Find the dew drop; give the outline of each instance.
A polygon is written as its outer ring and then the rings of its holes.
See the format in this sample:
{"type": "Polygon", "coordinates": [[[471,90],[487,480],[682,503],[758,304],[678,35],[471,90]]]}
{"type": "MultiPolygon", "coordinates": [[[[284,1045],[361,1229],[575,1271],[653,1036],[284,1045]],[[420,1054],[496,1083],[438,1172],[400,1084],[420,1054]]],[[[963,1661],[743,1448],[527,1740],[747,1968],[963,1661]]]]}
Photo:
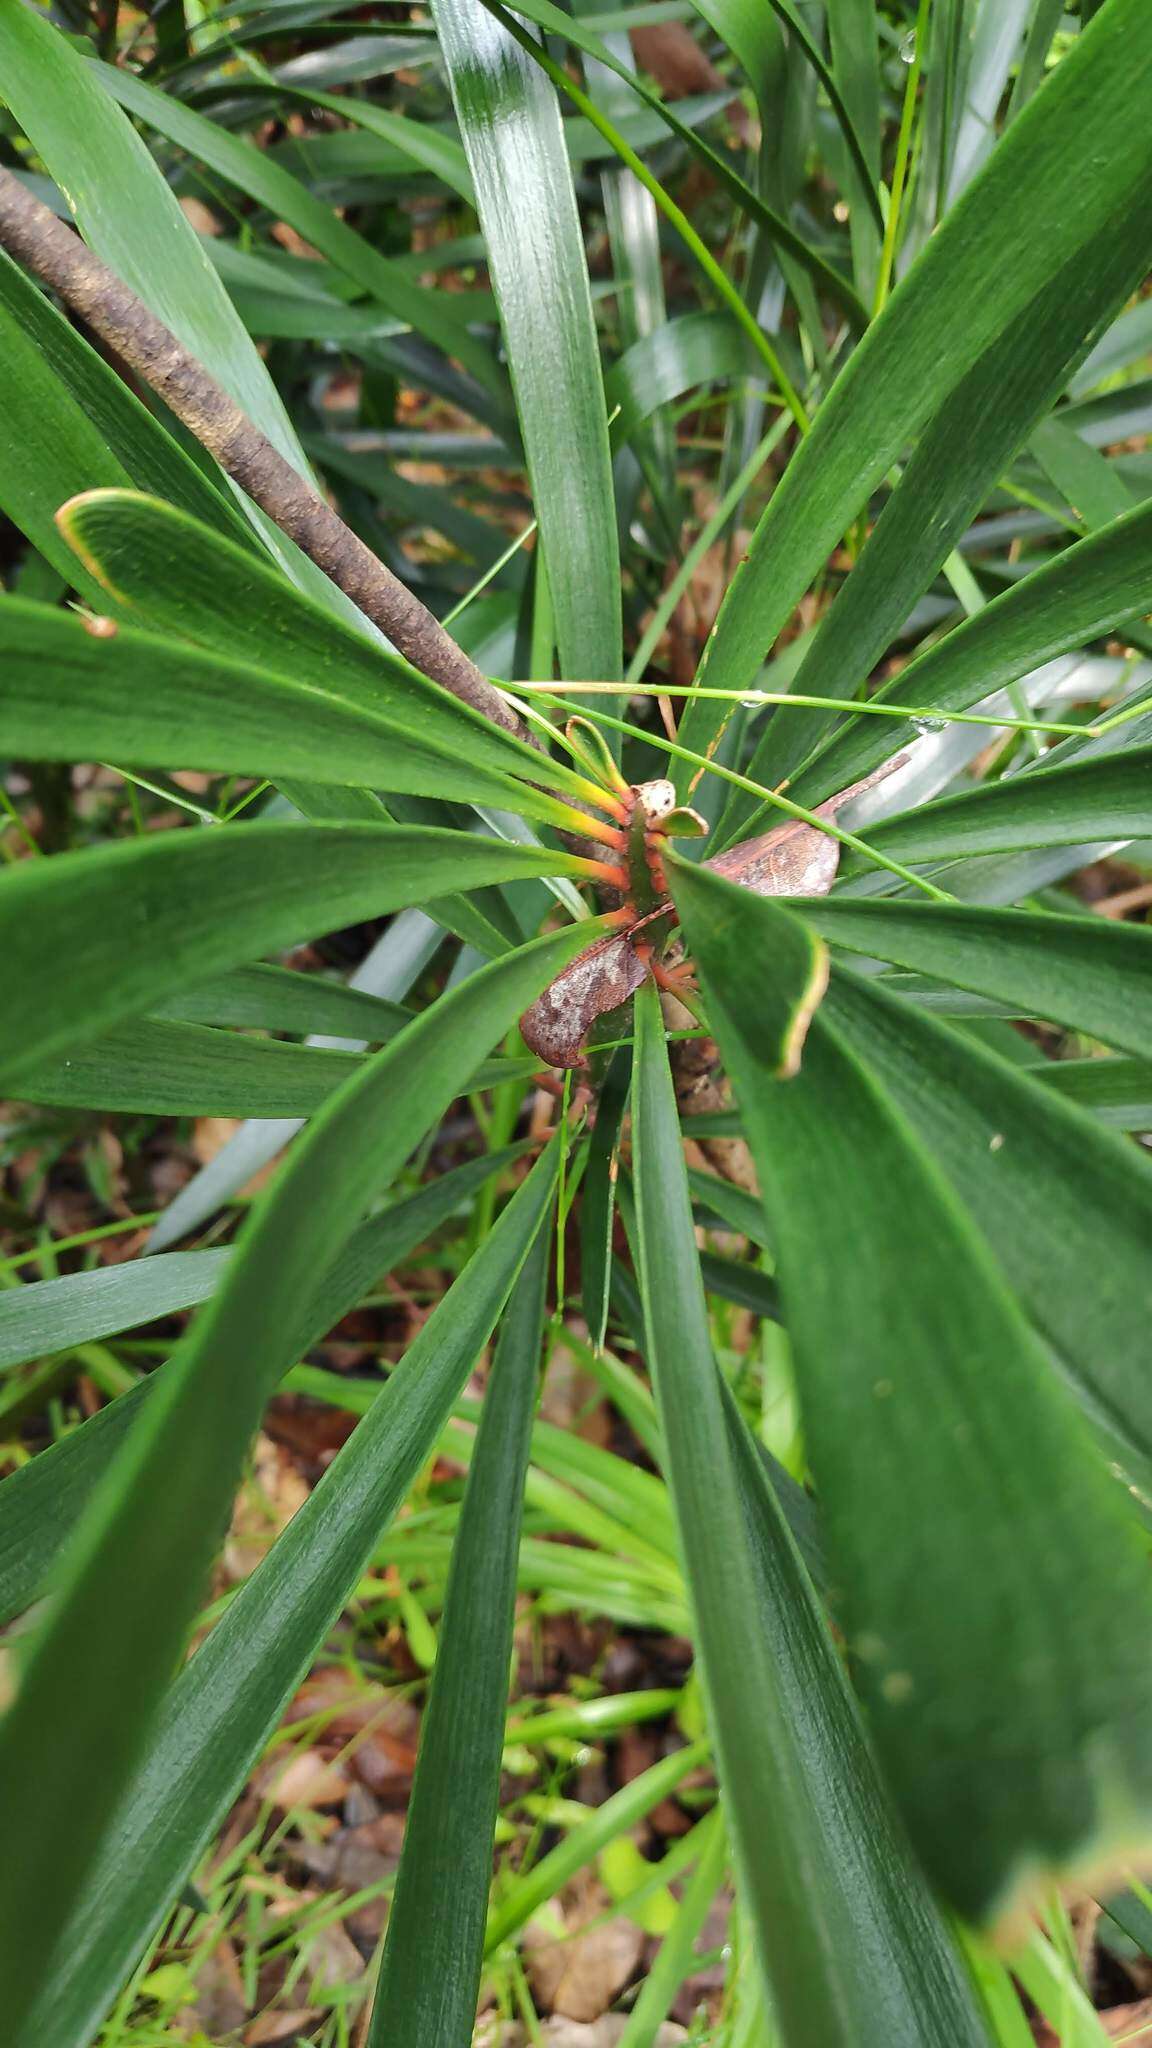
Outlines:
{"type": "Polygon", "coordinates": [[[913,29],[908,31],[901,37],[899,45],[899,53],[900,61],[909,66],[915,61],[917,45],[916,31],[913,29]]]}
{"type": "Polygon", "coordinates": [[[925,736],[943,732],[946,727],[946,721],[941,718],[925,716],[913,718],[911,722],[918,733],[925,736]]]}
{"type": "Polygon", "coordinates": [[[763,701],[761,697],[754,695],[740,700],[741,708],[750,709],[757,709],[761,707],[763,701]]]}

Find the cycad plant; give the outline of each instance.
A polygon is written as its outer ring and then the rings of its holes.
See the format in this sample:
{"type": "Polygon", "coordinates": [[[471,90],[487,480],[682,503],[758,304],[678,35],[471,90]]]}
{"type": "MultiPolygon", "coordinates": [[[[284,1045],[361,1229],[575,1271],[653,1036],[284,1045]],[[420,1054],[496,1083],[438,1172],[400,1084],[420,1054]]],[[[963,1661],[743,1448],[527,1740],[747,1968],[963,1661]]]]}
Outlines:
{"type": "MultiPolygon", "coordinates": [[[[172,1358],[18,1469],[0,1488],[0,1588],[12,1631],[13,1695],[1,1733],[0,1979],[10,2048],[80,2048],[130,1975],[438,1445],[490,1337],[496,1344],[455,1532],[406,1840],[366,2033],[370,2047],[465,2048],[483,1971],[549,1889],[489,1899],[525,1474],[544,1337],[582,1313],[594,1355],[623,1330],[652,1378],[619,1373],[614,1393],[667,1488],[704,1706],[702,1733],[628,1788],[628,1825],[704,1764],[719,1796],[697,1831],[685,1904],[700,1920],[727,1867],[762,1985],[743,2039],[808,2048],[937,2048],[1023,2038],[1023,2014],[981,1927],[1018,1942],[1053,1882],[1115,1891],[1152,1842],[1152,1608],[1145,1517],[1152,1443],[1147,1357],[1152,1079],[1152,938],[1063,885],[1101,854],[1152,838],[1152,529],[1145,275],[1152,243],[1152,19],[1146,2],[703,0],[659,12],[711,67],[712,92],[669,105],[629,43],[630,11],[460,0],[346,24],[333,5],[124,10],[0,0],[0,505],[23,541],[0,610],[0,752],[36,785],[60,763],[114,763],[137,827],[14,859],[0,878],[1,1082],[22,1103],[254,1120],[164,1216],[147,1258],[16,1287],[0,1298],[0,1361],[11,1370],[200,1304],[172,1358]],[[481,1220],[457,1277],[284,1534],[185,1657],[261,1411],[310,1346],[467,1197],[481,1220]],[[782,1327],[773,1370],[796,1381],[803,1445],[778,1465],[715,1354],[712,1306],[735,1288],[782,1327]],[[488,1104],[481,1157],[381,1208],[459,1097],[488,1104]],[[300,941],[389,918],[354,989],[277,964],[300,941]],[[166,1250],[202,1226],[304,1122],[230,1247],[166,1250]],[[557,1104],[550,1138],[517,1145],[518,1117],[543,1068],[557,1104]],[[726,588],[696,666],[691,595],[719,561],[726,588]],[[757,1247],[744,1264],[699,1249],[709,1220],[757,1247]]],[[[675,1956],[633,2007],[627,2048],[652,2039],[677,1981],[675,1956]]]]}

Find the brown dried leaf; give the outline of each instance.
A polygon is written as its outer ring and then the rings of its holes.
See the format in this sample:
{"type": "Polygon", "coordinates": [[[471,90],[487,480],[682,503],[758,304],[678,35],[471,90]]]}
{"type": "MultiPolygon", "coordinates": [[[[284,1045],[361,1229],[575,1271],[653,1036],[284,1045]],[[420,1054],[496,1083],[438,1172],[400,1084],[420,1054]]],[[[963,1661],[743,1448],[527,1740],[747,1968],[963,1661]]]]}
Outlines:
{"type": "Polygon", "coordinates": [[[340,1803],[348,1791],[349,1781],[345,1773],[330,1763],[316,1749],[306,1749],[291,1758],[285,1766],[275,1762],[268,1767],[259,1784],[260,1791],[281,1809],[326,1807],[340,1803]]]}
{"type": "MultiPolygon", "coordinates": [[[[641,1928],[622,1918],[596,1924],[563,1940],[553,1939],[540,1928],[529,1925],[524,1942],[527,1971],[538,2003],[564,2019],[587,2022],[599,2019],[634,1975],[643,1954],[645,1938],[641,1928]]],[[[601,1905],[609,1904],[605,1893],[601,1905]]]]}
{"type": "Polygon", "coordinates": [[[584,1042],[593,1023],[628,999],[643,982],[647,969],[625,935],[604,938],[588,948],[559,975],[521,1017],[520,1028],[527,1047],[548,1065],[568,1070],[579,1064],[584,1042]]]}
{"type": "Polygon", "coordinates": [[[261,2015],[250,2024],[242,2037],[246,2048],[279,2048],[294,2041],[303,2031],[322,2016],[320,2008],[304,2008],[277,2012],[272,2010],[261,2015]]]}
{"type": "MultiPolygon", "coordinates": [[[[839,865],[841,846],[836,838],[800,821],[789,820],[765,834],[739,844],[705,862],[705,866],[738,885],[765,896],[817,896],[829,893],[839,865]]],[[[815,817],[834,819],[841,807],[891,774],[908,757],[902,754],[814,808],[815,817]]]]}

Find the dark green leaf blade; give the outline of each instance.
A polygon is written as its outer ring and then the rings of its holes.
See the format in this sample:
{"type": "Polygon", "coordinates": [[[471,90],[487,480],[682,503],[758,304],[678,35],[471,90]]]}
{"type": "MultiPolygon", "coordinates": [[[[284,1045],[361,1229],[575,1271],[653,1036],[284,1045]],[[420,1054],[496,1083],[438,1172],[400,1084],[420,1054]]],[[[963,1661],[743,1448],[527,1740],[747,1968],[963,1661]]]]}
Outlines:
{"type": "Polygon", "coordinates": [[[189,641],[206,652],[233,659],[384,716],[409,740],[465,755],[482,766],[593,797],[594,786],[567,766],[528,746],[438,685],[292,588],[279,573],[181,511],[135,492],[106,490],[87,493],[61,509],[60,526],[77,553],[116,599],[147,626],[189,641]]]}
{"type": "Polygon", "coordinates": [[[110,366],[4,252],[0,256],[0,501],[37,547],[72,581],[84,572],[66,550],[53,518],[60,505],[84,489],[130,485],[154,492],[251,547],[256,542],[234,499],[217,490],[204,471],[175,442],[110,366]]]}
{"type": "Polygon", "coordinates": [[[1083,760],[1074,759],[1048,768],[1042,764],[997,782],[984,784],[867,825],[868,843],[904,861],[927,861],[1036,847],[1131,839],[1146,835],[1152,826],[1152,747],[1144,746],[1083,760]]]}
{"type": "Polygon", "coordinates": [[[0,1734],[0,1780],[5,1784],[11,1858],[0,1872],[0,1950],[14,2036],[19,2039],[70,1910],[81,1896],[124,1790],[142,1759],[173,1666],[179,1657],[228,1508],[247,1443],[266,1399],[286,1365],[312,1287],[311,1272],[330,1263],[361,1212],[459,1090],[480,1046],[489,1045],[580,945],[581,932],[569,928],[486,967],[418,1019],[325,1106],[255,1210],[224,1283],[198,1319],[178,1364],[121,1450],[70,1544],[58,1591],[0,1734]],[[40,1753],[71,1760],[47,1800],[35,1760],[40,1753]]]}
{"type": "Polygon", "coordinates": [[[506,1310],[489,1380],[454,1543],[431,1694],[423,1719],[418,1761],[366,2048],[378,2048],[407,2034],[430,2048],[452,2048],[469,2038],[475,2019],[491,1874],[515,1607],[517,1556],[544,1316],[549,1244],[543,1229],[529,1255],[506,1310]]]}
{"type": "Polygon", "coordinates": [[[1052,1020],[1147,1059],[1152,1053],[1152,930],[1100,917],[1079,917],[948,903],[863,902],[840,896],[834,900],[805,903],[803,917],[830,942],[1011,1004],[1018,1015],[1052,1020]]]}
{"type": "Polygon", "coordinates": [[[934,235],[849,360],[775,494],[723,604],[700,677],[711,686],[745,690],[796,604],[875,486],[972,367],[1047,286],[1054,270],[1089,252],[1119,217],[1137,219],[1152,198],[1152,131],[1138,124],[1119,131],[1108,116],[1117,94],[1142,96],[1152,89],[1152,22],[1141,0],[1110,0],[1000,142],[988,163],[934,235]],[[1082,138],[1103,122],[1109,133],[1110,147],[1086,162],[1082,138]]]}
{"type": "Polygon", "coordinates": [[[551,1147],[504,1211],[492,1233],[429,1320],[371,1409],[292,1522],[171,1689],[146,1759],[118,1813],[115,1832],[95,1865],[81,1905],[62,1938],[70,1966],[43,1978],[23,2037],[13,2036],[12,2048],[52,2041],[59,2048],[82,2048],[246,1775],[421,1467],[432,1454],[451,1408],[488,1335],[554,1195],[557,1159],[551,1147]]]}
{"type": "MultiPolygon", "coordinates": [[[[591,33],[585,20],[575,20],[549,0],[526,0],[515,12],[543,27],[547,32],[572,44],[623,81],[658,117],[732,197],[743,214],[765,229],[770,240],[789,253],[844,312],[854,330],[866,327],[869,314],[850,283],[739,175],[727,154],[713,149],[690,125],[644,84],[643,80],[618,61],[603,39],[591,33]]],[[[502,0],[485,0],[498,13],[502,0]]]]}
{"type": "MultiPolygon", "coordinates": [[[[301,182],[262,150],[121,67],[99,64],[91,67],[110,97],[268,208],[273,217],[291,223],[307,242],[323,253],[391,313],[463,362],[481,386],[500,394],[504,378],[486,343],[471,335],[467,323],[446,295],[415,283],[401,266],[387,258],[301,182]]],[[[356,101],[338,103],[354,109],[356,101]]]]}
{"type": "Polygon", "coordinates": [[[100,84],[97,72],[41,14],[7,0],[0,7],[0,92],[69,201],[84,237],[216,377],[287,459],[306,472],[299,444],[271,378],[177,200],[134,129],[100,84]]]}
{"type": "MultiPolygon", "coordinates": [[[[308,1117],[365,1063],[360,1053],[262,1040],[196,1025],[149,1018],[128,1023],[35,1069],[20,1080],[21,1101],[154,1114],[266,1118],[308,1117]]],[[[496,1059],[482,1063],[470,1086],[488,1087],[531,1075],[535,1062],[496,1059]]]]}
{"type": "Polygon", "coordinates": [[[597,1351],[603,1347],[609,1307],[618,1146],[621,1126],[631,1084],[631,1047],[621,1045],[612,1056],[597,1094],[596,1118],[589,1144],[588,1160],[582,1185],[580,1216],[581,1240],[581,1280],[584,1314],[592,1344],[597,1351]]]}
{"type": "MultiPolygon", "coordinates": [[[[1152,1240],[1152,1162],[1060,1098],[1061,1062],[1038,1069],[1013,1067],[967,1035],[886,991],[882,981],[837,969],[826,1000],[828,1017],[860,1052],[982,1228],[1015,1293],[1093,1413],[1139,1461],[1152,1461],[1152,1390],[1145,1362],[1148,1319],[1152,1306],[1147,1247],[1152,1240]]],[[[1104,1060],[1068,1063],[1070,1068],[1129,1068],[1137,1062],[1104,1060]]]]}
{"type": "MultiPolygon", "coordinates": [[[[171,1369],[169,1363],[10,1475],[0,1490],[0,1620],[8,1620],[42,1594],[55,1559],[125,1431],[171,1369]]],[[[151,1256],[120,1267],[38,1283],[0,1297],[0,1355],[9,1363],[108,1335],[162,1312],[157,1304],[162,1298],[170,1309],[206,1298],[217,1286],[233,1251],[227,1247],[205,1252],[151,1256]]],[[[371,1286],[438,1230],[483,1183],[523,1154],[520,1146],[491,1153],[451,1171],[359,1227],[317,1286],[288,1349],[300,1357],[362,1299],[371,1286]]]]}
{"type": "MultiPolygon", "coordinates": [[[[1008,590],[904,668],[897,678],[877,693],[876,701],[942,711],[964,710],[1051,659],[1076,649],[1152,609],[1152,572],[1148,569],[1152,537],[1152,507],[1144,506],[1076,544],[1008,590]]],[[[799,800],[807,803],[843,788],[917,736],[913,723],[863,716],[837,734],[795,782],[799,800]]]]}
{"type": "Polygon", "coordinates": [[[980,1238],[913,1132],[839,1029],[817,1015],[799,1078],[778,1086],[757,1050],[765,1018],[781,1007],[771,963],[774,940],[793,913],[678,863],[675,891],[749,1131],[772,1231],[831,1562],[882,1759],[918,1851],[940,1891],[970,1918],[1015,1912],[1044,1880],[1127,1858],[1152,1829],[1152,1682],[1144,1649],[1151,1598],[1140,1536],[980,1238]]]}
{"type": "MultiPolygon", "coordinates": [[[[226,1249],[177,1253],[18,1286],[0,1293],[0,1370],[79,1344],[86,1343],[173,1313],[209,1298],[231,1253],[226,1249]]],[[[11,1497],[5,1492],[0,1510],[0,1522],[11,1497]]]]}
{"type": "Polygon", "coordinates": [[[641,1277],[649,1351],[664,1432],[666,1470],[675,1508],[731,1832],[774,2008],[792,2048],[874,2048],[981,2041],[983,2036],[949,1941],[891,1826],[827,1629],[757,1458],[733,1436],[713,1355],[699,1277],[677,1111],[656,992],[646,988],[637,999],[634,1135],[641,1277]]]}
{"type": "Polygon", "coordinates": [[[9,1086],[47,1056],[87,1040],[181,986],[264,952],[301,943],[306,937],[437,897],[450,887],[545,874],[579,873],[579,862],[562,853],[428,827],[302,825],[268,823],[164,834],[15,866],[0,876],[0,944],[12,980],[0,1027],[0,1067],[9,1086]],[[45,928],[55,935],[51,951],[41,943],[45,928]]]}
{"type": "Polygon", "coordinates": [[[580,224],[555,90],[523,50],[476,0],[436,0],[433,12],[473,179],[499,306],[554,608],[561,672],[567,678],[616,681],[622,672],[619,553],[606,409],[580,224]]]}
{"type": "Polygon", "coordinates": [[[216,770],[285,781],[307,777],[351,790],[365,784],[391,791],[481,803],[547,818],[556,808],[547,797],[485,762],[499,747],[486,746],[462,719],[440,730],[416,692],[409,707],[394,713],[374,709],[335,680],[324,687],[125,625],[110,633],[94,633],[75,615],[8,597],[0,606],[0,649],[4,659],[5,693],[0,709],[0,749],[9,756],[34,760],[109,760],[143,768],[216,770]],[[43,690],[46,669],[53,675],[52,692],[43,690]]]}
{"type": "Polygon", "coordinates": [[[190,986],[156,1005],[155,1016],[173,1021],[216,1026],[241,1026],[301,1034],[322,1034],[382,1045],[410,1020],[413,1013],[401,1004],[321,975],[263,964],[239,968],[190,986]]]}
{"type": "MultiPolygon", "coordinates": [[[[1078,250],[953,389],[923,434],[795,678],[797,693],[850,698],[880,659],[1022,443],[1038,413],[1055,400],[1099,319],[1123,303],[1145,272],[1148,251],[1139,210],[1119,210],[1108,235],[1095,238],[1089,254],[1078,250]]],[[[776,780],[803,760],[835,714],[798,708],[772,716],[757,749],[752,774],[760,777],[770,763],[776,780]]]]}

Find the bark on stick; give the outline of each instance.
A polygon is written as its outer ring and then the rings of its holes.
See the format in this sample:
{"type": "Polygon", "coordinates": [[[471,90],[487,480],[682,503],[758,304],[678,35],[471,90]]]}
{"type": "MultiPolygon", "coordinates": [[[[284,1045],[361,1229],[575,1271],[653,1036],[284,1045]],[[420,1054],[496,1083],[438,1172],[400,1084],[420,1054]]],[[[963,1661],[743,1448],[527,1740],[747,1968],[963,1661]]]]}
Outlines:
{"type": "Polygon", "coordinates": [[[153,389],[232,479],[344,591],[411,664],[507,731],[524,736],[516,714],[418,598],[385,566],[255,426],[202,365],[99,258],[12,174],[0,167],[0,244],[61,297],[143,382],[153,389]]]}

